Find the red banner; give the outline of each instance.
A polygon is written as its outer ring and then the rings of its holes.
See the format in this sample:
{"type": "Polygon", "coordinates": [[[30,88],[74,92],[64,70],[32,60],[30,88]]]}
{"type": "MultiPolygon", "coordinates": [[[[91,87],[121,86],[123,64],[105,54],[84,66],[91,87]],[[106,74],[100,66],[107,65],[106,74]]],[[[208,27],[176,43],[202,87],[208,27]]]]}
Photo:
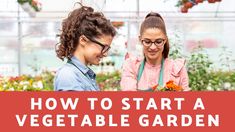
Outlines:
{"type": "Polygon", "coordinates": [[[146,131],[150,132],[153,131],[178,131],[182,132],[195,131],[206,132],[211,131],[215,132],[230,131],[234,131],[235,127],[233,119],[235,119],[235,92],[0,92],[0,131],[16,131],[25,132],[29,131],[40,132],[50,132],[54,131],[58,132],[67,131],[71,132],[84,131],[108,131],[146,131]]]}

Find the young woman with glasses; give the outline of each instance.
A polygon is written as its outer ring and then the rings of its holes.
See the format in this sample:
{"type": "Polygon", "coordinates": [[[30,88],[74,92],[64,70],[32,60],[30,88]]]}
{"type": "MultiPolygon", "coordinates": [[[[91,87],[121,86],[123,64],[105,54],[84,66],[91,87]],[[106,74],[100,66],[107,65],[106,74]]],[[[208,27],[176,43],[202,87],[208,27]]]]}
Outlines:
{"type": "Polygon", "coordinates": [[[62,26],[62,31],[60,35],[60,42],[57,47],[56,52],[57,56],[62,60],[66,59],[67,63],[58,70],[56,74],[54,85],[55,90],[60,91],[98,91],[100,90],[97,84],[95,79],[96,75],[88,66],[89,64],[94,65],[98,65],[100,61],[103,57],[106,57],[108,52],[110,48],[111,43],[116,33],[116,32],[110,21],[100,12],[94,12],[93,8],[84,6],[81,7],[72,11],[68,17],[63,21],[62,26]]]}
{"type": "Polygon", "coordinates": [[[169,48],[169,43],[163,18],[158,13],[150,12],[145,18],[141,25],[140,30],[139,40],[143,47],[143,53],[144,57],[142,59],[133,57],[131,57],[124,62],[122,73],[121,84],[121,89],[124,91],[135,91],[139,90],[148,91],[152,91],[153,86],[158,86],[157,88],[165,87],[167,82],[172,81],[177,85],[183,88],[184,91],[189,90],[188,82],[188,78],[187,71],[185,67],[185,59],[179,59],[173,60],[168,58],[169,48]]]}

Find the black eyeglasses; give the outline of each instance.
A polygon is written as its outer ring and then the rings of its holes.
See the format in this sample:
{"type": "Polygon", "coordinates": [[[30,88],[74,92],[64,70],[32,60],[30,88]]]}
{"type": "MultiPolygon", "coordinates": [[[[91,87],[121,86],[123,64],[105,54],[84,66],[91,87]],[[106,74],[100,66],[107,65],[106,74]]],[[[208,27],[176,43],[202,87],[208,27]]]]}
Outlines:
{"type": "Polygon", "coordinates": [[[161,39],[156,39],[154,42],[148,39],[145,39],[141,40],[142,44],[147,47],[149,47],[153,44],[156,46],[160,47],[161,46],[165,43],[165,39],[163,39],[159,38],[161,39]]]}
{"type": "Polygon", "coordinates": [[[102,48],[101,53],[103,54],[109,51],[111,47],[109,45],[103,44],[100,42],[90,37],[84,36],[86,37],[92,42],[101,46],[102,48]]]}

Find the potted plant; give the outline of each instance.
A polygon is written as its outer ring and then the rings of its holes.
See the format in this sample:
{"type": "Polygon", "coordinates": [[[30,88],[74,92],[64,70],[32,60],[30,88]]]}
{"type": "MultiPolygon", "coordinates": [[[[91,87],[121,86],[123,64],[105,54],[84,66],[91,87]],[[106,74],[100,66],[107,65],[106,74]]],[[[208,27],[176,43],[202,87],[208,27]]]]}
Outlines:
{"type": "Polygon", "coordinates": [[[17,0],[17,1],[21,6],[24,11],[28,13],[31,17],[35,17],[36,16],[36,12],[42,11],[41,10],[41,3],[36,0],[17,0]]]}

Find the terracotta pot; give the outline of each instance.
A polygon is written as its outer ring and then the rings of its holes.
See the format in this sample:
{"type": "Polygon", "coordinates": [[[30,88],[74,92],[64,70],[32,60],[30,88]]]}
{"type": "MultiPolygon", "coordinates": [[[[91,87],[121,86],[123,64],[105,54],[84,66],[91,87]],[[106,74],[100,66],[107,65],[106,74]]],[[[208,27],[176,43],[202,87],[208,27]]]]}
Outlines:
{"type": "Polygon", "coordinates": [[[188,8],[188,9],[193,7],[193,3],[189,2],[187,2],[183,5],[187,8],[188,8]]]}
{"type": "Polygon", "coordinates": [[[196,4],[201,3],[203,3],[203,0],[195,0],[195,2],[196,4]]]}
{"type": "Polygon", "coordinates": [[[187,13],[188,12],[188,8],[184,7],[181,7],[181,12],[183,13],[187,13]]]}
{"type": "Polygon", "coordinates": [[[208,0],[208,3],[215,3],[217,1],[215,0],[208,0]]]}

